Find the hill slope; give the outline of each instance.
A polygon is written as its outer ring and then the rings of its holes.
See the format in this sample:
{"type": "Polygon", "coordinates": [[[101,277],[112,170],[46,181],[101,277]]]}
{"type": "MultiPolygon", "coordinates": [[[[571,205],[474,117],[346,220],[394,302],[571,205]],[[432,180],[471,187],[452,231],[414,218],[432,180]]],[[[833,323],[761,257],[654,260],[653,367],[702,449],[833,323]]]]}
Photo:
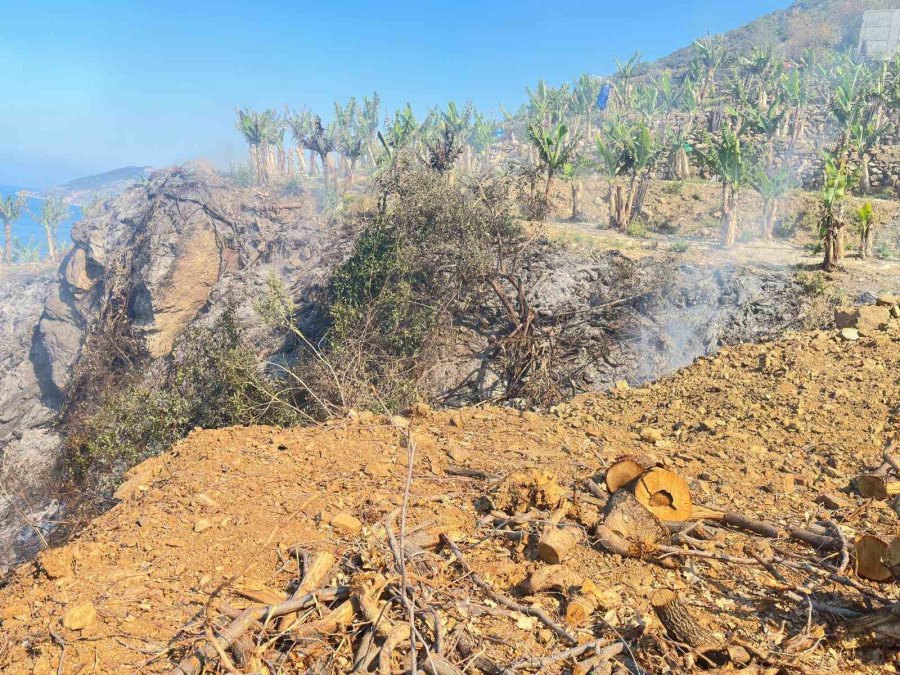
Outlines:
{"type": "MultiPolygon", "coordinates": [[[[573,500],[566,521],[579,524],[595,521],[599,502],[579,488],[622,453],[653,452],[689,480],[696,502],[792,526],[805,526],[817,520],[841,523],[842,535],[896,532],[896,517],[888,507],[844,491],[851,477],[880,463],[882,441],[899,428],[900,321],[858,342],[843,342],[832,333],[798,333],[773,343],[725,350],[649,387],[582,396],[546,415],[486,407],[438,413],[423,408],[408,422],[360,415],[313,429],[236,428],[195,432],[169,453],[137,466],[117,494],[122,502],[93,523],[74,542],[16,570],[0,597],[5,644],[0,669],[7,673],[78,672],[91,665],[103,672],[164,672],[203,640],[204,624],[225,626],[247,602],[280,602],[294,588],[301,550],[332,552],[342,560],[337,583],[354,588],[397,588],[383,523],[391,524],[402,498],[407,458],[401,429],[409,423],[416,451],[409,508],[411,538],[427,548],[441,531],[455,539],[472,568],[496,590],[561,621],[566,593],[521,590],[523,580],[548,567],[537,561],[527,532],[541,530],[541,510],[500,525],[485,515],[489,498],[495,510],[510,502],[495,480],[461,476],[452,465],[505,477],[528,465],[553,476],[573,500]],[[784,488],[785,475],[794,476],[796,487],[784,488]]],[[[862,609],[859,590],[781,567],[781,582],[757,566],[691,556],[673,568],[603,553],[592,539],[582,540],[565,564],[574,579],[592,579],[603,591],[595,619],[574,628],[579,640],[626,638],[630,655],[649,672],[692,671],[691,660],[664,643],[647,599],[659,588],[675,588],[696,611],[711,617],[716,631],[753,646],[771,662],[793,664],[814,673],[883,672],[891,653],[848,635],[834,616],[789,599],[786,590],[809,581],[812,605],[845,612],[862,609]]],[[[559,652],[568,646],[534,617],[499,607],[455,563],[448,550],[416,554],[408,563],[417,599],[436,607],[448,642],[447,659],[462,664],[467,648],[479,652],[472,669],[492,673],[491,666],[559,652]]],[[[345,619],[320,608],[333,623],[290,630],[257,650],[284,672],[347,672],[368,624],[348,606],[345,619]]],[[[770,545],[738,531],[709,527],[703,547],[710,555],[729,554],[744,558],[749,547],[770,545]]],[[[783,540],[768,548],[805,561],[829,556],[783,540]]],[[[853,580],[866,594],[898,600],[900,591],[853,580]]],[[[384,622],[404,622],[388,602],[384,622]]],[[[253,662],[254,643],[245,642],[247,664],[253,662]]],[[[556,660],[542,672],[556,672],[567,660],[556,660]]],[[[404,648],[396,642],[395,666],[404,648]]]]}
{"type": "MultiPolygon", "coordinates": [[[[889,9],[897,6],[897,0],[796,0],[788,8],[768,14],[723,35],[725,45],[730,53],[749,55],[754,48],[772,45],[776,53],[792,57],[800,56],[806,49],[821,51],[855,49],[858,43],[863,11],[871,9],[889,9]]],[[[657,67],[676,69],[686,66],[692,56],[692,48],[687,46],[656,62],[657,67]]]]}

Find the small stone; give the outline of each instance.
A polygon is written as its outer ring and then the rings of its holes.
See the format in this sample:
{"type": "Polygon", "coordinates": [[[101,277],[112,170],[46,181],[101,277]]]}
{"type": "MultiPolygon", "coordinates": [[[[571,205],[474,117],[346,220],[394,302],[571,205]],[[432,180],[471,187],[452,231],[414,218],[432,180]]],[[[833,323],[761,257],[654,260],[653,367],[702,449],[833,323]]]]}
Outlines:
{"type": "Polygon", "coordinates": [[[335,530],[348,535],[356,535],[361,531],[362,527],[361,521],[351,514],[344,512],[340,512],[332,517],[331,521],[331,525],[335,530]]]}
{"type": "Polygon", "coordinates": [[[41,569],[49,579],[56,579],[72,575],[73,555],[69,549],[65,548],[58,548],[44,551],[39,557],[38,561],[41,569]]]}
{"type": "Polygon", "coordinates": [[[96,609],[91,601],[74,607],[66,612],[61,622],[66,629],[80,631],[94,623],[97,617],[96,609]]]}
{"type": "Polygon", "coordinates": [[[658,429],[650,427],[646,427],[640,431],[640,435],[641,439],[649,443],[655,443],[663,440],[663,436],[662,432],[658,429]]]}
{"type": "Polygon", "coordinates": [[[843,340],[848,341],[857,341],[859,338],[859,331],[855,328],[850,327],[846,327],[841,329],[840,336],[843,340]]]}
{"type": "Polygon", "coordinates": [[[366,474],[372,477],[383,477],[388,476],[391,472],[392,466],[389,462],[375,461],[365,464],[363,469],[366,474]]]}
{"type": "Polygon", "coordinates": [[[462,463],[466,461],[470,458],[471,452],[465,448],[459,447],[454,447],[449,450],[448,454],[452,460],[458,463],[462,463]]]}
{"type": "Polygon", "coordinates": [[[897,306],[892,307],[890,311],[891,317],[895,319],[900,319],[900,305],[895,305],[897,306]]]}
{"type": "Polygon", "coordinates": [[[463,423],[461,415],[458,413],[454,413],[450,415],[449,425],[458,428],[463,428],[463,423]]]}
{"type": "Polygon", "coordinates": [[[727,649],[728,655],[732,663],[736,665],[741,666],[748,664],[751,659],[750,655],[745,648],[738,645],[729,645],[727,649]]]}
{"type": "Polygon", "coordinates": [[[702,419],[699,426],[700,426],[701,430],[708,431],[715,431],[716,428],[723,425],[723,422],[716,418],[711,417],[702,419]]]}
{"type": "Polygon", "coordinates": [[[886,307],[891,308],[897,305],[900,305],[900,297],[888,294],[879,296],[876,300],[876,306],[886,307]]]}
{"type": "Polygon", "coordinates": [[[625,380],[619,380],[614,383],[614,388],[618,391],[624,391],[630,389],[628,382],[625,380]]]}
{"type": "Polygon", "coordinates": [[[848,506],[847,500],[835,493],[822,493],[815,498],[815,503],[819,504],[830,510],[839,510],[848,506]]]}
{"type": "Polygon", "coordinates": [[[196,534],[204,531],[210,528],[212,524],[209,520],[205,519],[201,519],[196,521],[194,525],[193,530],[196,534]]]}

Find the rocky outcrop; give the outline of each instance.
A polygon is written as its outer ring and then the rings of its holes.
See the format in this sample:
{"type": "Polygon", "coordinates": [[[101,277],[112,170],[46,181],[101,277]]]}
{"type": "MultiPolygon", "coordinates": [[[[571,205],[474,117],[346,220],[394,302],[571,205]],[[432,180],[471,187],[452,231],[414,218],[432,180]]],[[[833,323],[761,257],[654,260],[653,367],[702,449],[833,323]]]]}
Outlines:
{"type": "MultiPolygon", "coordinates": [[[[3,484],[15,486],[14,509],[0,510],[0,562],[28,554],[35,542],[23,520],[30,512],[38,522],[54,505],[52,495],[60,444],[51,427],[72,386],[72,378],[92,339],[128,332],[151,361],[168,356],[177,335],[194,322],[211,320],[229,304],[262,351],[278,347],[278,339],[256,313],[254,301],[264,292],[269,275],[281,277],[290,291],[300,302],[325,280],[331,268],[344,254],[352,238],[314,216],[308,199],[286,198],[256,190],[238,190],[201,166],[156,172],[146,185],[133,187],[75,226],[72,233],[73,247],[61,262],[56,280],[45,271],[42,285],[15,321],[18,348],[7,350],[19,356],[0,356],[7,369],[0,391],[0,446],[3,484]]],[[[0,303],[0,307],[18,307],[17,303],[0,303]]]]}

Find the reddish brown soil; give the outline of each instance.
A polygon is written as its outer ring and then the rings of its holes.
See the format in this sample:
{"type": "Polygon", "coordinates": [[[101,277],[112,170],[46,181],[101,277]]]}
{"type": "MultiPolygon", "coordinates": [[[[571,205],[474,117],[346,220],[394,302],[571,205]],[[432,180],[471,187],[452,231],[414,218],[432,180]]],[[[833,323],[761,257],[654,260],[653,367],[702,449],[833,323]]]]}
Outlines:
{"type": "MultiPolygon", "coordinates": [[[[599,477],[615,456],[636,450],[652,451],[689,480],[696,502],[790,525],[804,525],[821,518],[838,522],[849,539],[862,532],[897,535],[898,518],[886,503],[866,502],[847,487],[854,475],[880,463],[883,441],[900,427],[900,326],[896,320],[888,331],[850,343],[831,333],[796,333],[774,343],[725,350],[651,386],[582,397],[543,414],[488,407],[442,412],[423,411],[409,420],[417,449],[410,511],[411,527],[451,532],[475,570],[499,590],[559,617],[561,597],[546,593],[524,598],[515,587],[539,566],[532,546],[495,536],[477,524],[490,481],[448,476],[447,466],[462,465],[504,475],[528,466],[552,472],[582,510],[591,509],[573,486],[587,477],[599,477]],[[844,505],[835,512],[815,502],[822,493],[834,494],[844,505]],[[792,493],[778,487],[784,474],[795,474],[798,485],[792,493]]],[[[329,548],[364,568],[385,564],[383,520],[402,500],[407,455],[398,428],[379,417],[360,415],[312,429],[237,428],[195,432],[168,453],[136,467],[118,493],[122,502],[92,523],[75,541],[17,569],[0,592],[0,669],[5,673],[104,673],[165,672],[203,637],[202,618],[217,615],[220,602],[242,606],[235,589],[261,587],[284,592],[297,573],[286,547],[299,542],[310,550],[329,548]],[[98,616],[80,631],[62,626],[62,616],[89,602],[98,616]],[[360,535],[344,535],[329,524],[337,513],[349,513],[363,521],[360,535]],[[213,591],[240,573],[213,599],[213,591]]],[[[675,569],[603,553],[585,540],[567,565],[606,591],[607,602],[581,630],[579,639],[642,628],[644,635],[629,643],[639,664],[651,672],[685,672],[676,653],[665,655],[649,637],[662,631],[649,607],[649,596],[660,587],[676,588],[688,602],[712,617],[720,633],[733,633],[813,673],[894,672],[889,649],[866,646],[867,640],[784,596],[760,568],[691,558],[675,569]]],[[[524,655],[546,655],[564,648],[531,618],[495,615],[494,604],[468,582],[447,551],[438,551],[432,594],[450,631],[464,623],[493,660],[505,665],[524,655]]],[[[860,608],[859,591],[820,581],[814,592],[819,602],[860,608]]],[[[749,536],[724,530],[714,550],[741,555],[749,536]]],[[[349,644],[334,640],[330,672],[348,671],[349,644]]],[[[826,555],[780,541],[777,546],[808,558],[826,555]]],[[[900,597],[897,587],[862,583],[894,601],[900,597]]],[[[306,672],[300,657],[287,662],[282,672],[306,672]]]]}

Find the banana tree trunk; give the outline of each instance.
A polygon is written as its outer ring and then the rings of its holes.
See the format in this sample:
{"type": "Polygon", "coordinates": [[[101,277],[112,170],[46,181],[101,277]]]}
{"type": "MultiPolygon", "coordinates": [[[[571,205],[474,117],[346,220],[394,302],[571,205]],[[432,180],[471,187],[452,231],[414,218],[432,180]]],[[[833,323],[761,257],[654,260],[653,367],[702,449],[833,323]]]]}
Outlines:
{"type": "Polygon", "coordinates": [[[315,151],[311,150],[309,152],[309,175],[312,177],[317,176],[319,172],[316,157],[315,151]]]}
{"type": "Polygon", "coordinates": [[[583,186],[579,180],[573,180],[571,185],[572,197],[572,214],[571,218],[573,221],[578,220],[581,216],[581,206],[583,186]]]}
{"type": "Polygon", "coordinates": [[[824,257],[822,265],[823,270],[828,271],[832,271],[841,266],[843,262],[844,250],[842,231],[843,225],[838,219],[833,216],[828,216],[824,242],[824,257]]]}
{"type": "Polygon", "coordinates": [[[861,233],[860,248],[860,256],[863,260],[874,256],[874,245],[873,228],[871,224],[863,226],[861,233]]]}
{"type": "Polygon", "coordinates": [[[723,202],[721,226],[721,244],[723,248],[729,248],[735,245],[737,234],[737,215],[735,205],[735,194],[733,189],[727,184],[723,184],[723,202]]]}
{"type": "Polygon", "coordinates": [[[296,148],[296,152],[298,167],[298,172],[307,172],[307,164],[301,147],[297,146],[296,148]]]}
{"type": "Polygon", "coordinates": [[[774,226],[778,205],[777,200],[772,199],[765,202],[764,209],[763,236],[765,240],[770,240],[773,238],[774,226]]]}
{"type": "Polygon", "coordinates": [[[861,173],[859,186],[861,193],[865,194],[869,193],[871,186],[871,182],[869,166],[869,158],[867,153],[863,153],[861,159],[860,165],[862,170],[861,173]]]}
{"type": "Polygon", "coordinates": [[[56,236],[52,228],[45,225],[44,228],[48,251],[48,259],[53,262],[57,257],[57,249],[56,236]]]}
{"type": "Polygon", "coordinates": [[[2,259],[4,264],[10,264],[12,261],[12,252],[13,248],[12,241],[12,224],[10,220],[5,219],[3,220],[4,226],[4,242],[3,257],[2,259]]]}

